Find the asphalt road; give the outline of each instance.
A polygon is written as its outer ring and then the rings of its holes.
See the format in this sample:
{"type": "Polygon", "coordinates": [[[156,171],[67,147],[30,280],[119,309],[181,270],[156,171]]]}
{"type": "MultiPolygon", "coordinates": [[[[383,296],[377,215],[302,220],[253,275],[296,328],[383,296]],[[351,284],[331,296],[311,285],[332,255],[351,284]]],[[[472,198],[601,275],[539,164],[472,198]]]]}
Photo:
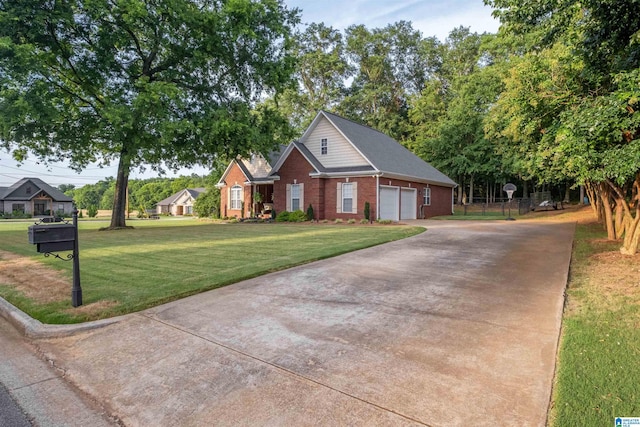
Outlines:
{"type": "Polygon", "coordinates": [[[31,427],[32,425],[27,419],[21,408],[17,404],[9,394],[7,390],[3,384],[0,384],[0,427],[31,427]]]}

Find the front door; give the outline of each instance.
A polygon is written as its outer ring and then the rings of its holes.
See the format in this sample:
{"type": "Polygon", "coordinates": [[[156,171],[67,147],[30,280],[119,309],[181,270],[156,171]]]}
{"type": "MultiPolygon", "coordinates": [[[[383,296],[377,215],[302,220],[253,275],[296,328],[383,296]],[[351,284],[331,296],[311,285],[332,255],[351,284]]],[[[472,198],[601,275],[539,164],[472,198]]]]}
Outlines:
{"type": "Polygon", "coordinates": [[[33,215],[36,216],[44,216],[47,209],[46,207],[47,205],[45,201],[34,201],[34,210],[33,215]]]}

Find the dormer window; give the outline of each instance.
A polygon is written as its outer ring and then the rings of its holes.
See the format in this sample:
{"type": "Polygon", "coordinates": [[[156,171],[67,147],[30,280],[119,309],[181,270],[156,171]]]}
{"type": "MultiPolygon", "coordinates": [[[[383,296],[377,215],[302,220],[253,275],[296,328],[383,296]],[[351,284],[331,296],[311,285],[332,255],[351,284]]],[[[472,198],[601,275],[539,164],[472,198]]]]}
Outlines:
{"type": "Polygon", "coordinates": [[[322,140],[321,138],[321,155],[326,155],[328,152],[328,142],[327,138],[323,138],[322,140]]]}
{"type": "Polygon", "coordinates": [[[26,194],[29,195],[32,193],[32,188],[29,186],[27,186],[26,189],[26,194]]]}

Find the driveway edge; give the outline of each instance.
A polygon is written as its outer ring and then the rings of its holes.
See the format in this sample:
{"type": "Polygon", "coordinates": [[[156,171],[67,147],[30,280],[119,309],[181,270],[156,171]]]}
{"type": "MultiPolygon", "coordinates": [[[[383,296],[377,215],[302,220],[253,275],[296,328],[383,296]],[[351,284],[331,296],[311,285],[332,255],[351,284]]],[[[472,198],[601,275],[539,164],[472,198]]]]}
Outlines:
{"type": "Polygon", "coordinates": [[[0,316],[5,319],[22,334],[29,338],[36,339],[57,338],[71,336],[78,333],[99,328],[117,323],[125,317],[123,316],[77,324],[54,325],[44,324],[38,320],[31,317],[1,297],[0,298],[0,316]]]}

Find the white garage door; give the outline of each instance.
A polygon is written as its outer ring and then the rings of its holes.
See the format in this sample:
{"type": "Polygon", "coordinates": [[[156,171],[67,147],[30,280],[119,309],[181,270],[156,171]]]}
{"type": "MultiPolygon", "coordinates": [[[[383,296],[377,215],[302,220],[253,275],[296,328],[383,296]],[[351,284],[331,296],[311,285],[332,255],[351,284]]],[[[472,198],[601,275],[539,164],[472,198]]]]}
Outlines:
{"type": "Polygon", "coordinates": [[[380,219],[386,219],[395,221],[399,221],[399,214],[398,210],[399,202],[399,188],[395,187],[390,187],[380,186],[380,219]]]}
{"type": "Polygon", "coordinates": [[[415,188],[401,188],[401,200],[400,217],[402,220],[415,219],[417,218],[417,194],[415,188]]]}

